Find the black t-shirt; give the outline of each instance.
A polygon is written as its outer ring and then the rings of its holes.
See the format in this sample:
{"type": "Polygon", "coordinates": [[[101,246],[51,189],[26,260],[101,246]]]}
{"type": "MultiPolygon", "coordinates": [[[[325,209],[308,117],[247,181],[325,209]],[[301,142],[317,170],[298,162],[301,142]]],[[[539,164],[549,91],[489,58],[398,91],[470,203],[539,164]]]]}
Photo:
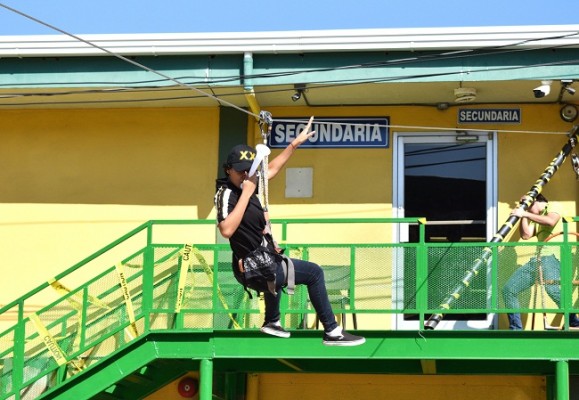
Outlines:
{"type": "MultiPolygon", "coordinates": [[[[263,208],[255,192],[251,197],[240,224],[238,228],[229,239],[230,245],[233,252],[233,271],[237,274],[239,274],[238,268],[236,268],[238,260],[244,257],[250,252],[256,249],[261,245],[266,222],[263,208]]],[[[217,181],[217,191],[215,195],[214,200],[217,212],[217,223],[222,222],[234,208],[238,201],[241,194],[241,190],[232,184],[229,180],[221,179],[217,181]]]]}

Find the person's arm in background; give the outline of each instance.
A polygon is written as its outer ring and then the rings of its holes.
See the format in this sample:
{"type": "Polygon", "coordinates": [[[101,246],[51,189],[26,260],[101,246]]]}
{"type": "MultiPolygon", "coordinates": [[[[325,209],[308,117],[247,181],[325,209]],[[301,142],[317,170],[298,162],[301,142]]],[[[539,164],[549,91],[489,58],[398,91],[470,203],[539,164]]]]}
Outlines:
{"type": "Polygon", "coordinates": [[[515,208],[511,214],[521,218],[519,229],[520,234],[522,239],[527,240],[531,238],[536,235],[536,233],[533,225],[528,222],[532,221],[542,225],[553,227],[557,224],[560,218],[559,214],[555,212],[549,212],[545,215],[541,215],[528,211],[524,211],[519,208],[515,208]]]}

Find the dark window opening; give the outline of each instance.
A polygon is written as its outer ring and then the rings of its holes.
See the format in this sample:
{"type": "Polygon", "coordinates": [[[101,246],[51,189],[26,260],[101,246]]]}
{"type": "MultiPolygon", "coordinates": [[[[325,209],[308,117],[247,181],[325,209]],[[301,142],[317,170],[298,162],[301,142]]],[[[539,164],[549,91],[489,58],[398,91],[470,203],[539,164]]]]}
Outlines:
{"type": "MultiPolygon", "coordinates": [[[[425,228],[426,242],[449,243],[449,248],[442,247],[428,254],[428,308],[435,309],[450,294],[454,286],[460,284],[462,276],[466,270],[465,266],[476,258],[476,254],[466,254],[464,249],[452,248],[452,243],[461,242],[486,242],[486,143],[481,143],[413,143],[404,145],[404,201],[405,217],[424,217],[428,222],[425,228]]],[[[484,308],[486,304],[486,274],[479,274],[461,301],[460,308],[484,308]]],[[[404,267],[405,286],[405,306],[411,309],[414,302],[416,271],[415,260],[407,257],[404,267]]],[[[485,320],[486,314],[447,314],[444,319],[453,320],[485,320]]],[[[412,224],[409,228],[409,242],[414,243],[419,241],[419,227],[412,224]]],[[[416,320],[419,316],[406,314],[404,320],[416,320]]]]}

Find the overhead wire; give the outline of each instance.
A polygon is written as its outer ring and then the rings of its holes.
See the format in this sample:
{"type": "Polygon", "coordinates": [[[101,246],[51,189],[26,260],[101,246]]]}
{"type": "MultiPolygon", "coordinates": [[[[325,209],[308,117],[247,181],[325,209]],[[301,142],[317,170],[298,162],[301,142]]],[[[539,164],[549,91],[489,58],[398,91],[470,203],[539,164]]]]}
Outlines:
{"type": "MultiPolygon", "coordinates": [[[[228,76],[211,80],[212,83],[221,83],[245,79],[272,78],[319,72],[328,72],[348,69],[369,68],[379,67],[387,65],[391,65],[429,61],[445,61],[449,59],[479,57],[500,54],[507,54],[515,52],[527,52],[541,50],[548,50],[564,48],[572,44],[565,44],[541,47],[539,48],[505,49],[514,46],[520,46],[527,43],[544,41],[579,36],[579,30],[568,34],[527,39],[512,43],[496,46],[486,46],[473,49],[451,50],[453,51],[430,53],[417,56],[381,61],[377,61],[332,67],[299,69],[301,70],[262,73],[246,75],[244,74],[228,76]]],[[[166,81],[167,78],[160,80],[132,81],[124,82],[124,84],[139,84],[152,83],[166,81]]],[[[195,77],[186,76],[173,78],[181,80],[195,77]]],[[[111,82],[100,82],[85,82],[92,84],[107,84],[111,82]]],[[[525,66],[521,68],[527,68],[537,66],[543,66],[543,64],[535,64],[537,65],[525,66]]],[[[570,60],[570,62],[575,62],[578,60],[570,60]]],[[[101,48],[93,44],[93,47],[101,48]]],[[[191,82],[190,84],[197,83],[202,82],[191,82]]],[[[204,77],[204,82],[208,82],[204,77]]]]}
{"type": "Polygon", "coordinates": [[[435,166],[442,165],[454,164],[463,163],[468,163],[481,161],[485,161],[488,159],[485,157],[479,157],[475,158],[465,159],[451,160],[432,163],[429,163],[410,165],[405,166],[405,169],[417,169],[435,166]]]}
{"type": "MultiPolygon", "coordinates": [[[[455,144],[438,146],[434,147],[429,146],[429,147],[423,149],[419,149],[405,152],[405,156],[408,157],[417,156],[421,156],[429,154],[436,154],[452,152],[463,152],[464,145],[459,143],[455,144]]],[[[470,149],[484,149],[486,146],[483,144],[476,144],[468,148],[470,149]]]]}
{"type": "MultiPolygon", "coordinates": [[[[570,64],[571,63],[578,63],[579,59],[575,59],[548,63],[542,63],[524,66],[517,66],[499,67],[492,69],[487,68],[439,73],[419,74],[409,75],[393,76],[385,78],[351,79],[324,81],[318,81],[315,86],[310,87],[309,89],[316,89],[348,86],[364,84],[406,80],[430,78],[463,74],[474,74],[480,72],[515,70],[540,67],[570,64]],[[324,82],[332,82],[327,84],[324,82]]],[[[209,97],[226,104],[232,104],[219,98],[229,96],[236,96],[243,95],[243,92],[223,93],[218,96],[214,93],[210,95],[190,85],[200,83],[208,84],[207,80],[202,82],[192,82],[186,83],[180,82],[179,88],[171,87],[108,88],[100,89],[88,89],[84,90],[50,93],[35,92],[7,94],[1,95],[0,98],[32,96],[56,96],[74,94],[109,92],[117,90],[127,92],[142,92],[149,91],[156,92],[180,90],[184,87],[187,89],[193,89],[203,95],[200,97],[209,97]]],[[[289,89],[279,89],[255,90],[255,94],[260,94],[293,91],[293,88],[289,89]]],[[[173,99],[194,98],[196,97],[173,97],[173,99]]],[[[157,98],[149,101],[162,100],[162,98],[157,98]]],[[[234,105],[231,105],[236,108],[240,108],[234,105]]],[[[134,101],[144,101],[141,99],[134,101]]],[[[76,104],[74,101],[70,104],[76,104]]],[[[242,111],[247,112],[243,108],[242,111]]]]}
{"type": "Polygon", "coordinates": [[[236,109],[242,112],[253,116],[257,118],[258,116],[243,108],[231,103],[218,98],[215,96],[202,91],[190,85],[188,85],[172,77],[136,61],[97,45],[91,42],[48,23],[23,12],[9,6],[3,3],[0,3],[0,7],[2,7],[17,14],[58,32],[70,37],[83,43],[106,53],[147,71],[155,74],[173,82],[178,85],[195,91],[213,99],[220,103],[236,109]]]}
{"type": "MultiPolygon", "coordinates": [[[[264,73],[247,75],[243,74],[233,76],[218,78],[214,78],[209,80],[205,77],[201,78],[203,80],[188,82],[181,82],[185,79],[190,79],[197,78],[191,76],[161,79],[157,80],[114,82],[97,81],[77,82],[77,85],[115,84],[134,85],[167,81],[168,79],[174,81],[179,80],[180,85],[191,89],[193,84],[215,84],[236,81],[240,82],[247,79],[261,79],[272,78],[287,75],[296,75],[304,73],[327,72],[336,71],[344,69],[368,68],[369,64],[357,64],[348,66],[308,69],[295,71],[288,71],[272,73],[264,73]]],[[[355,80],[354,84],[359,83],[377,83],[392,80],[402,80],[463,74],[467,74],[481,72],[528,69],[533,68],[571,64],[578,63],[579,59],[573,59],[569,60],[556,61],[545,63],[540,63],[525,65],[499,67],[495,68],[485,68],[440,73],[401,75],[384,78],[377,78],[338,80],[334,79],[327,81],[317,81],[312,83],[318,83],[333,82],[333,85],[324,86],[324,87],[335,86],[341,86],[341,82],[349,82],[355,80]]],[[[382,66],[389,62],[373,62],[371,67],[382,66]]],[[[42,83],[22,83],[21,86],[30,85],[42,85],[42,83]]],[[[130,62],[138,66],[144,66],[144,64],[127,59],[130,62]]],[[[51,85],[58,84],[72,84],[69,82],[50,82],[51,85]]],[[[520,49],[512,51],[530,51],[538,49],[520,49]]],[[[0,84],[0,87],[10,85],[8,84],[0,84]]],[[[489,55],[487,54],[477,54],[476,56],[489,55]]],[[[421,61],[418,56],[414,61],[421,61]]],[[[165,75],[156,70],[157,74],[165,75]]],[[[151,88],[157,88],[160,86],[151,86],[151,88]]],[[[117,57],[124,57],[119,55],[114,55],[117,57]]]]}
{"type": "MultiPolygon", "coordinates": [[[[579,32],[573,32],[568,34],[528,39],[499,46],[490,46],[473,49],[466,49],[433,54],[422,55],[416,57],[356,64],[352,65],[324,68],[307,69],[298,71],[286,71],[262,74],[240,75],[220,78],[209,81],[205,78],[201,81],[183,83],[183,79],[192,77],[185,77],[173,78],[147,67],[143,64],[119,55],[46,23],[7,6],[0,4],[2,6],[83,42],[149,71],[159,74],[164,80],[156,80],[125,82],[125,84],[138,84],[160,82],[170,80],[189,89],[196,90],[206,96],[212,97],[218,102],[220,96],[216,96],[213,90],[211,95],[191,86],[198,83],[214,84],[237,80],[275,77],[305,73],[335,71],[344,69],[361,68],[370,68],[401,63],[434,60],[439,61],[459,57],[474,57],[485,56],[500,53],[496,51],[488,52],[488,50],[497,50],[527,43],[577,36],[579,32]]],[[[323,81],[316,81],[314,88],[324,88],[360,84],[385,82],[395,80],[403,80],[435,77],[462,74],[468,74],[480,72],[488,72],[488,68],[478,70],[458,71],[442,73],[396,76],[384,78],[370,78],[362,80],[357,79],[323,81]],[[327,85],[319,85],[326,82],[333,82],[327,85]]],[[[568,60],[549,63],[544,63],[522,66],[493,68],[492,71],[498,71],[560,65],[579,62],[579,60],[568,60]]],[[[508,51],[501,50],[501,54],[513,52],[538,50],[536,49],[512,49],[508,51]]],[[[561,48],[569,45],[543,46],[548,49],[561,48]]],[[[255,93],[277,92],[275,90],[269,90],[255,93]]],[[[100,84],[109,84],[113,82],[100,82],[100,84]]],[[[287,91],[293,89],[281,89],[278,91],[287,91]]],[[[90,82],[90,84],[97,84],[97,82],[90,82]]],[[[226,102],[229,106],[236,106],[226,102]]],[[[175,90],[174,87],[166,90],[175,90]]],[[[129,87],[123,90],[131,90],[129,87]]]]}
{"type": "MultiPolygon", "coordinates": [[[[486,68],[436,73],[392,76],[385,78],[350,79],[319,81],[308,89],[317,89],[337,87],[404,80],[431,78],[446,76],[468,74],[474,74],[480,72],[491,72],[515,70],[578,63],[579,59],[570,60],[521,66],[498,67],[493,69],[486,68]],[[323,84],[330,81],[332,83],[323,84]]],[[[179,90],[183,87],[202,93],[202,97],[211,97],[218,101],[220,97],[243,95],[243,92],[224,93],[217,96],[214,92],[211,95],[196,88],[190,85],[202,83],[211,85],[218,82],[205,80],[202,82],[192,82],[186,83],[180,82],[179,88],[173,87],[131,87],[92,89],[51,93],[35,92],[30,92],[7,94],[0,95],[0,98],[34,96],[58,96],[75,94],[96,93],[104,93],[117,91],[130,92],[147,92],[145,91],[158,92],[179,90]]],[[[294,91],[294,88],[287,89],[279,89],[255,90],[255,94],[275,93],[279,92],[294,91]]],[[[220,100],[229,105],[225,100],[220,100]]],[[[178,99],[187,97],[175,97],[178,99]]],[[[89,84],[85,82],[82,84],[89,84]]]]}
{"type": "MultiPolygon", "coordinates": [[[[391,128],[420,131],[429,131],[450,132],[465,131],[471,133],[482,133],[487,134],[490,132],[513,133],[536,134],[567,135],[569,131],[541,131],[519,130],[502,129],[498,128],[494,129],[482,129],[470,128],[466,129],[463,127],[460,128],[456,127],[439,127],[415,125],[378,124],[372,124],[376,127],[387,128],[391,128]]],[[[356,127],[359,126],[363,127],[365,124],[334,122],[324,121],[322,122],[314,120],[313,127],[317,125],[331,125],[356,127]]],[[[307,120],[293,119],[275,118],[273,122],[300,123],[307,124],[307,120]]]]}
{"type": "MultiPolygon", "coordinates": [[[[567,34],[540,38],[528,39],[514,43],[498,46],[483,47],[476,49],[467,49],[400,59],[358,64],[338,67],[250,75],[253,77],[278,77],[282,74],[291,75],[309,72],[325,72],[335,70],[358,68],[366,68],[425,60],[439,60],[447,55],[451,58],[462,57],[472,57],[498,53],[481,53],[486,50],[495,50],[525,43],[557,39],[579,35],[579,31],[567,34]]],[[[166,81],[170,81],[181,87],[195,91],[203,97],[211,98],[217,102],[231,107],[257,118],[258,116],[243,108],[222,99],[223,95],[217,96],[212,89],[213,94],[207,93],[181,80],[170,76],[136,61],[97,45],[91,42],[7,5],[0,2],[1,7],[88,45],[101,51],[161,77],[166,81]]],[[[395,80],[403,80],[481,72],[488,72],[488,68],[479,70],[459,71],[440,73],[399,76],[377,79],[355,80],[343,80],[335,81],[330,85],[317,85],[316,88],[383,82],[395,80]]],[[[501,67],[492,70],[497,71],[559,65],[578,62],[579,60],[567,60],[547,63],[523,66],[501,67]]],[[[380,127],[438,131],[456,131],[457,128],[399,125],[393,125],[387,124],[380,127]]],[[[508,133],[566,134],[566,132],[515,130],[502,130],[495,130],[508,133]]],[[[116,100],[120,102],[151,101],[193,98],[193,96],[185,96],[171,98],[116,100]]],[[[214,83],[223,82],[229,80],[240,80],[248,76],[240,75],[210,81],[214,83]]],[[[140,88],[118,88],[119,91],[136,91],[140,88]]],[[[467,129],[471,132],[488,132],[488,129],[467,129]]],[[[137,81],[137,83],[146,83],[159,82],[163,80],[152,80],[148,81],[137,81]]],[[[507,52],[518,51],[528,51],[536,49],[513,49],[507,52]]],[[[95,91],[110,91],[111,89],[94,89],[83,93],[95,91]]],[[[91,103],[99,101],[84,101],[83,104],[91,103]]],[[[548,47],[553,48],[565,47],[566,45],[548,47]]],[[[274,120],[278,122],[284,122],[283,118],[274,120]]],[[[15,94],[16,98],[27,94],[15,94]]],[[[241,93],[225,94],[226,95],[241,95],[241,93]]],[[[160,90],[175,90],[174,87],[160,90]]],[[[349,123],[345,125],[353,126],[358,125],[349,123]]],[[[50,95],[58,96],[58,92],[50,95]]],[[[73,102],[63,102],[59,104],[65,104],[73,102]]],[[[323,124],[333,124],[328,121],[323,124]]],[[[202,82],[208,84],[207,79],[202,82]]],[[[267,92],[274,92],[277,90],[270,90],[267,92]]],[[[25,104],[19,102],[20,107],[25,104]]],[[[112,102],[110,99],[103,102],[112,102]]],[[[337,124],[344,126],[343,122],[337,124]]],[[[70,92],[64,94],[76,94],[70,92]]],[[[27,105],[35,105],[31,103],[27,105]]]]}
{"type": "MultiPolygon", "coordinates": [[[[511,66],[499,67],[492,69],[486,68],[436,73],[407,75],[393,76],[385,78],[351,79],[318,81],[310,89],[317,89],[348,86],[364,84],[417,79],[431,78],[464,74],[468,75],[483,72],[516,70],[549,66],[564,65],[574,63],[578,63],[579,59],[558,61],[521,66],[511,66]]],[[[142,92],[147,90],[157,92],[179,90],[183,88],[192,89],[202,94],[202,97],[210,97],[229,105],[230,103],[219,98],[223,97],[244,95],[242,92],[224,93],[217,96],[212,90],[213,94],[209,94],[190,85],[202,83],[211,85],[218,82],[204,80],[202,81],[190,82],[186,83],[179,81],[179,88],[173,87],[140,87],[136,88],[126,87],[113,89],[109,88],[101,89],[90,89],[82,91],[52,93],[44,94],[46,93],[34,92],[39,96],[56,96],[68,94],[96,93],[100,91],[105,92],[116,90],[128,92],[133,91],[138,91],[142,92]]],[[[255,94],[260,94],[293,91],[293,88],[289,89],[279,89],[255,90],[255,94]]],[[[33,96],[35,93],[15,93],[12,97],[21,97],[27,95],[33,96]]],[[[10,96],[10,93],[0,96],[5,98],[10,96]]],[[[172,97],[176,99],[188,98],[186,97],[172,97]]],[[[144,64],[137,63],[139,66],[144,64]]],[[[71,104],[77,104],[72,101],[71,104]]],[[[231,106],[238,108],[236,105],[231,106]]],[[[240,110],[247,112],[245,109],[240,110]]]]}

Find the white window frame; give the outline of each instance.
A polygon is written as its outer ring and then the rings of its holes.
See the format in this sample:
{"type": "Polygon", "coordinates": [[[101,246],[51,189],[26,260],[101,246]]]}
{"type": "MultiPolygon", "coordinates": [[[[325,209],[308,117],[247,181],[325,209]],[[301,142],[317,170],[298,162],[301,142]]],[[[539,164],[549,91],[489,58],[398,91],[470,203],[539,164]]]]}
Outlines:
{"type": "MultiPolygon", "coordinates": [[[[398,218],[404,217],[404,164],[404,145],[408,143],[456,143],[457,133],[419,132],[400,133],[394,132],[393,137],[393,217],[398,218]]],[[[481,132],[466,132],[470,135],[478,137],[478,141],[486,143],[486,155],[487,159],[486,166],[486,237],[489,242],[497,231],[497,209],[496,205],[498,200],[497,191],[497,136],[495,131],[481,132]]],[[[496,314],[489,313],[485,320],[454,321],[442,319],[437,325],[436,330],[457,330],[492,329],[496,326],[497,318],[496,314]]],[[[402,307],[404,278],[402,265],[403,259],[403,253],[400,248],[395,256],[395,265],[393,269],[393,286],[392,291],[393,301],[396,308],[402,307]]],[[[419,321],[406,321],[403,314],[394,314],[392,323],[396,330],[419,330],[419,321]]],[[[409,235],[409,224],[394,224],[394,231],[393,236],[396,243],[407,242],[409,235]]],[[[491,271],[489,266],[487,273],[487,279],[489,283],[487,299],[487,304],[490,304],[491,284],[491,271]]],[[[465,131],[461,131],[461,136],[465,131]]]]}

